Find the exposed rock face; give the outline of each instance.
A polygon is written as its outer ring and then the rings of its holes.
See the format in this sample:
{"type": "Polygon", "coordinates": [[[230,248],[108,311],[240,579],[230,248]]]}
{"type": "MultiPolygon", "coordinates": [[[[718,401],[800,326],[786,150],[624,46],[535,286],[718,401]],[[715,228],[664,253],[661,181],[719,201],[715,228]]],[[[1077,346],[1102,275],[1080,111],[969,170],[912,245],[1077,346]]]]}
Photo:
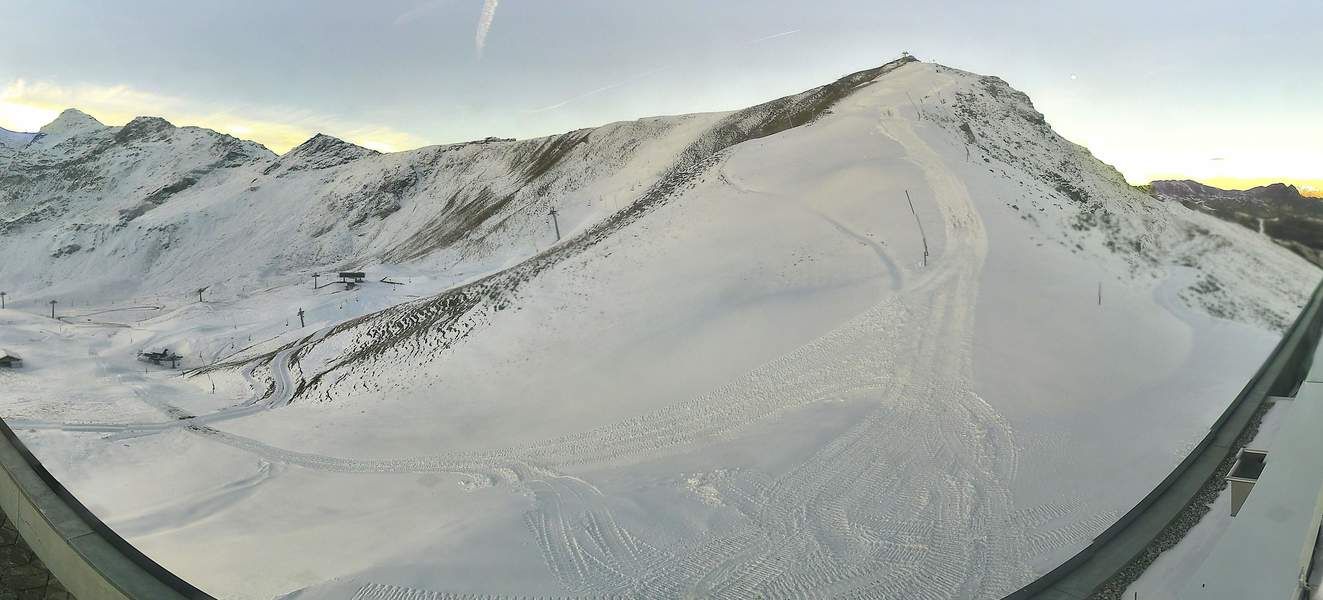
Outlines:
{"type": "Polygon", "coordinates": [[[1177,201],[1189,207],[1264,233],[1280,244],[1319,266],[1323,266],[1323,200],[1304,196],[1294,186],[1278,183],[1242,190],[1226,190],[1187,180],[1178,181],[1162,180],[1151,183],[1153,195],[1161,199],[1177,201]]]}

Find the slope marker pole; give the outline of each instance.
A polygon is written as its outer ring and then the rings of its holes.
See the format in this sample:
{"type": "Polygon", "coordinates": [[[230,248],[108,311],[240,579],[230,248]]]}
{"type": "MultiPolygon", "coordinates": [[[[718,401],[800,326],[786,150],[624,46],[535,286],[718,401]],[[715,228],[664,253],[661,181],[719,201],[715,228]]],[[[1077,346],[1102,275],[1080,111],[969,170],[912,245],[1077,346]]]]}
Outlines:
{"type": "Polygon", "coordinates": [[[928,262],[929,252],[925,233],[920,219],[910,197],[908,190],[905,190],[907,201],[916,220],[916,222],[920,231],[923,244],[923,264],[926,268],[928,262]]]}
{"type": "Polygon", "coordinates": [[[914,100],[910,94],[908,90],[905,93],[916,110],[918,116],[918,120],[922,121],[924,115],[922,111],[914,100]]]}

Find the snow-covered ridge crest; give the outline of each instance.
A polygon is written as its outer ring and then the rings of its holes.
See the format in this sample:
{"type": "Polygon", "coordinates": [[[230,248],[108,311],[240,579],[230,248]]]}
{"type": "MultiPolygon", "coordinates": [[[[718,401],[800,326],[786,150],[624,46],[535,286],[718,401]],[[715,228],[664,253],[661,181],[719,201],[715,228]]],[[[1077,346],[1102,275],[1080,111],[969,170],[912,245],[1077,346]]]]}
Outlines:
{"type": "Polygon", "coordinates": [[[306,169],[324,169],[339,166],[366,157],[378,155],[379,152],[353,144],[326,134],[318,133],[308,140],[287,152],[262,172],[267,175],[277,172],[288,172],[306,169]]]}

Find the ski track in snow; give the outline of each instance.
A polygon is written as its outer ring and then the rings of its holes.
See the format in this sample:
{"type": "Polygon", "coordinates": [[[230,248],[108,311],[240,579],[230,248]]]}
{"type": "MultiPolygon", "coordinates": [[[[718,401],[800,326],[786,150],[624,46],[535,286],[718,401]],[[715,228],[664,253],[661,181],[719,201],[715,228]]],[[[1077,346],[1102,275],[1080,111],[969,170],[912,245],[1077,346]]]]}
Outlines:
{"type": "MultiPolygon", "coordinates": [[[[13,429],[48,430],[52,429],[72,432],[113,434],[108,438],[114,440],[135,438],[183,428],[196,429],[206,424],[215,423],[250,415],[267,410],[288,406],[297,389],[290,371],[291,359],[305,347],[321,341],[333,327],[327,327],[275,354],[269,364],[273,384],[270,393],[257,394],[247,401],[231,407],[201,415],[194,415],[166,402],[155,399],[151,394],[145,393],[137,383],[125,380],[123,373],[113,373],[101,358],[96,357],[98,371],[105,377],[111,377],[130,388],[140,400],[172,418],[166,421],[123,423],[73,423],[18,419],[7,421],[13,429]]],[[[243,376],[252,385],[252,366],[243,371],[243,376]]]]}

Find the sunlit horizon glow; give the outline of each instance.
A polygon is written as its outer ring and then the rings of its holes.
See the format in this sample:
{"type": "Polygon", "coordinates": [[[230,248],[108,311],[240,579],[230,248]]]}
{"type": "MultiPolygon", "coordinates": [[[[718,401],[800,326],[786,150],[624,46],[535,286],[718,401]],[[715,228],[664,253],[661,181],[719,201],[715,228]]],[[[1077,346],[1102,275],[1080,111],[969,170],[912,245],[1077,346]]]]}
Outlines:
{"type": "Polygon", "coordinates": [[[651,116],[735,110],[822,85],[848,73],[879,66],[908,50],[920,59],[1002,79],[1026,94],[1060,135],[1084,146],[1135,185],[1161,178],[1191,179],[1234,189],[1280,181],[1317,195],[1323,187],[1323,79],[1307,76],[1317,70],[1317,43],[1294,29],[1323,17],[1323,4],[1266,5],[1247,12],[1235,0],[1083,3],[1009,11],[996,2],[892,3],[869,0],[831,0],[821,3],[769,0],[752,12],[745,4],[676,0],[666,3],[572,3],[465,0],[320,1],[314,12],[297,3],[184,3],[155,0],[131,3],[66,3],[21,0],[0,3],[0,20],[23,24],[0,35],[0,127],[35,130],[67,107],[76,107],[113,126],[146,114],[255,141],[284,153],[319,132],[385,152],[494,137],[527,139],[651,116]],[[1145,27],[1134,27],[1134,14],[1145,14],[1145,27]]]}
{"type": "MultiPolygon", "coordinates": [[[[13,131],[34,132],[53,120],[66,108],[76,108],[111,126],[123,125],[137,116],[159,116],[179,126],[198,126],[258,143],[281,155],[321,132],[381,152],[405,151],[437,143],[451,143],[459,140],[426,142],[411,134],[380,126],[342,123],[333,119],[287,110],[282,113],[293,119],[294,123],[242,116],[231,110],[209,110],[200,103],[136,90],[124,85],[109,87],[88,86],[66,87],[49,83],[16,80],[0,88],[0,127],[13,131]]],[[[1241,190],[1274,183],[1294,185],[1303,195],[1323,198],[1323,178],[1291,174],[1271,175],[1271,169],[1256,173],[1229,159],[1208,160],[1206,164],[1185,170],[1166,168],[1151,157],[1132,157],[1155,166],[1147,168],[1123,162],[1113,163],[1133,185],[1159,180],[1193,180],[1222,189],[1241,190]]],[[[1123,155],[1124,149],[1107,149],[1098,157],[1105,161],[1123,155]]]]}
{"type": "Polygon", "coordinates": [[[1243,190],[1277,183],[1281,183],[1294,186],[1304,196],[1319,198],[1323,198],[1323,179],[1303,179],[1288,177],[1252,177],[1248,178],[1234,177],[1192,177],[1179,174],[1160,174],[1152,177],[1149,181],[1168,180],[1193,180],[1217,188],[1229,190],[1243,190]]]}
{"type": "Polygon", "coordinates": [[[323,133],[381,152],[397,152],[427,145],[412,134],[373,124],[354,123],[297,110],[281,109],[260,111],[214,107],[192,100],[137,90],[125,85],[108,87],[87,85],[63,86],[47,82],[33,82],[20,79],[9,82],[0,89],[0,127],[13,131],[36,132],[66,109],[73,108],[88,114],[107,125],[120,126],[139,116],[161,117],[178,126],[197,126],[258,143],[281,155],[319,133],[323,133]]]}

